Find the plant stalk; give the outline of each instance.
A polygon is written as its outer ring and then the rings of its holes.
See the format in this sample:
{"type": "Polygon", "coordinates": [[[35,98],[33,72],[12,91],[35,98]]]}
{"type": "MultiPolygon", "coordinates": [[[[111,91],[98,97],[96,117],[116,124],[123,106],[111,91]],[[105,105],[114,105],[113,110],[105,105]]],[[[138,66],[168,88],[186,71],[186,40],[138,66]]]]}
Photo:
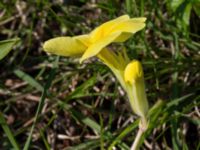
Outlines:
{"type": "Polygon", "coordinates": [[[144,130],[140,128],[139,129],[137,135],[131,147],[131,150],[138,150],[139,148],[141,138],[144,132],[144,130]]]}
{"type": "Polygon", "coordinates": [[[146,119],[143,119],[143,122],[142,119],[139,125],[139,129],[135,139],[132,145],[130,150],[139,150],[139,146],[140,146],[143,133],[145,133],[146,129],[147,131],[148,125],[148,121],[147,123],[146,119]]]}

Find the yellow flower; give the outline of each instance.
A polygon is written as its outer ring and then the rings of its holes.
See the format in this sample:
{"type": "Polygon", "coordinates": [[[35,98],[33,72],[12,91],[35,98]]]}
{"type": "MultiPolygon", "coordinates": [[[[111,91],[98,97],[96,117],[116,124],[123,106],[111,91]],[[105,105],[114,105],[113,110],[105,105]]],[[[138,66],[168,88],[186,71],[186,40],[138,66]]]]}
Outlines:
{"type": "Polygon", "coordinates": [[[91,33],[84,35],[72,37],[60,37],[52,39],[49,40],[45,42],[43,46],[44,50],[50,53],[51,53],[64,56],[81,56],[80,61],[81,62],[86,59],[96,55],[104,48],[113,42],[123,42],[127,40],[131,35],[145,27],[145,23],[146,18],[131,18],[127,15],[123,15],[123,16],[117,18],[113,20],[107,22],[98,27],[91,32],[91,33]]]}
{"type": "Polygon", "coordinates": [[[63,56],[77,56],[81,57],[80,62],[86,59],[91,57],[96,56],[105,64],[110,68],[124,89],[127,93],[132,108],[135,113],[141,117],[143,124],[147,125],[147,119],[146,117],[148,109],[148,104],[146,96],[144,81],[142,66],[139,61],[134,60],[130,61],[124,48],[122,51],[116,52],[112,51],[106,48],[106,47],[113,42],[123,42],[127,40],[131,35],[145,27],[145,18],[131,18],[127,15],[125,15],[105,23],[95,29],[89,34],[71,37],[59,37],[51,39],[45,42],[43,46],[44,50],[51,53],[63,56]]]}

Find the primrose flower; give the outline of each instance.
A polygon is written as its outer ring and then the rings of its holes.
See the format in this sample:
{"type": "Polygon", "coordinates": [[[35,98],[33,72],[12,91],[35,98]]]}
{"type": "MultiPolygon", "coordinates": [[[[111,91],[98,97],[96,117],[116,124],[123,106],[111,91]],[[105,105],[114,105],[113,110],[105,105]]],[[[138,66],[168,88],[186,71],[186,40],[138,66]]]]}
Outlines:
{"type": "Polygon", "coordinates": [[[79,36],[69,37],[60,37],[54,38],[49,40],[44,43],[43,47],[45,51],[51,53],[64,56],[81,56],[80,61],[81,62],[86,59],[92,57],[96,55],[104,48],[110,44],[114,42],[123,42],[127,40],[127,39],[131,37],[131,35],[145,27],[145,23],[146,18],[143,17],[139,18],[131,18],[127,15],[123,15],[123,16],[117,18],[113,20],[107,22],[101,25],[92,31],[91,33],[79,36]]]}
{"type": "Polygon", "coordinates": [[[119,81],[123,88],[127,93],[130,103],[132,109],[137,115],[141,117],[142,124],[147,126],[147,120],[148,104],[146,96],[142,66],[139,61],[136,60],[130,61],[125,49],[116,52],[112,51],[107,48],[108,45],[114,42],[123,42],[127,40],[131,35],[145,27],[145,18],[131,18],[127,15],[125,15],[105,23],[93,30],[91,33],[83,35],[71,37],[59,37],[51,39],[45,42],[43,46],[44,50],[47,52],[63,56],[76,56],[80,57],[80,62],[88,58],[95,56],[99,58],[102,62],[110,68],[116,77],[119,81]]]}

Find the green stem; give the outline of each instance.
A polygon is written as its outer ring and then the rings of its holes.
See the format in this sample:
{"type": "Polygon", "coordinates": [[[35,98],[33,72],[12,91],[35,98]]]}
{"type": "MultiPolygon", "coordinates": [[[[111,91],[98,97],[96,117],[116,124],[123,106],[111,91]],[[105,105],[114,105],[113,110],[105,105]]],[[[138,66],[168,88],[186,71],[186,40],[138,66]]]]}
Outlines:
{"type": "Polygon", "coordinates": [[[131,147],[131,150],[138,150],[140,145],[140,142],[142,138],[142,136],[145,131],[145,130],[140,127],[139,128],[139,129],[136,137],[134,142],[133,143],[131,147]]]}
{"type": "Polygon", "coordinates": [[[140,144],[142,143],[143,137],[142,139],[143,134],[147,131],[149,124],[149,120],[148,122],[147,118],[141,118],[139,125],[139,129],[135,139],[132,145],[130,150],[139,150],[140,144]]]}

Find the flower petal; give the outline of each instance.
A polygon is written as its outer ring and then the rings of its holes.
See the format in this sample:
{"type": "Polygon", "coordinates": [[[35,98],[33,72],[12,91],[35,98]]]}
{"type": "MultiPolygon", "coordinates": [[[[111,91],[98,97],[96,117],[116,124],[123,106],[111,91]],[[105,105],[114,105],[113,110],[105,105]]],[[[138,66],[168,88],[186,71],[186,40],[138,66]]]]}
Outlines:
{"type": "Polygon", "coordinates": [[[105,38],[100,40],[97,42],[93,44],[89,47],[88,48],[83,55],[80,60],[80,62],[81,62],[86,59],[96,55],[105,47],[111,43],[122,33],[119,32],[115,32],[117,33],[114,33],[109,36],[105,37],[105,38]]]}
{"type": "Polygon", "coordinates": [[[90,36],[91,38],[91,42],[93,43],[99,40],[105,36],[109,35],[110,34],[110,30],[120,23],[122,22],[130,19],[128,15],[124,15],[122,16],[121,16],[117,18],[107,22],[101,25],[91,32],[90,36]]]}
{"type": "Polygon", "coordinates": [[[110,32],[113,33],[111,32],[116,32],[120,31],[123,32],[127,32],[134,33],[144,28],[145,26],[145,22],[144,24],[145,18],[140,18],[142,19],[136,18],[133,19],[131,19],[123,22],[119,24],[113,29],[114,30],[110,32]]]}
{"type": "Polygon", "coordinates": [[[120,34],[113,42],[124,42],[132,36],[132,33],[124,32],[120,34]]]}
{"type": "Polygon", "coordinates": [[[122,22],[116,26],[110,31],[111,33],[116,32],[122,32],[122,34],[114,41],[117,42],[123,42],[127,40],[129,38],[130,38],[131,35],[140,30],[144,28],[145,27],[145,23],[144,23],[146,19],[147,18],[135,18],[122,22]]]}
{"type": "Polygon", "coordinates": [[[79,36],[77,37],[59,37],[51,39],[45,42],[43,46],[43,49],[47,52],[58,55],[65,56],[77,56],[83,54],[87,47],[80,41],[84,39],[84,36],[79,36]]]}
{"type": "Polygon", "coordinates": [[[130,83],[135,82],[140,78],[143,78],[143,71],[142,66],[140,62],[136,60],[134,60],[130,62],[126,67],[124,73],[124,77],[125,81],[130,83]]]}
{"type": "Polygon", "coordinates": [[[79,41],[87,47],[89,47],[90,43],[91,45],[90,40],[90,36],[86,34],[84,35],[75,36],[74,39],[75,39],[79,41]]]}

